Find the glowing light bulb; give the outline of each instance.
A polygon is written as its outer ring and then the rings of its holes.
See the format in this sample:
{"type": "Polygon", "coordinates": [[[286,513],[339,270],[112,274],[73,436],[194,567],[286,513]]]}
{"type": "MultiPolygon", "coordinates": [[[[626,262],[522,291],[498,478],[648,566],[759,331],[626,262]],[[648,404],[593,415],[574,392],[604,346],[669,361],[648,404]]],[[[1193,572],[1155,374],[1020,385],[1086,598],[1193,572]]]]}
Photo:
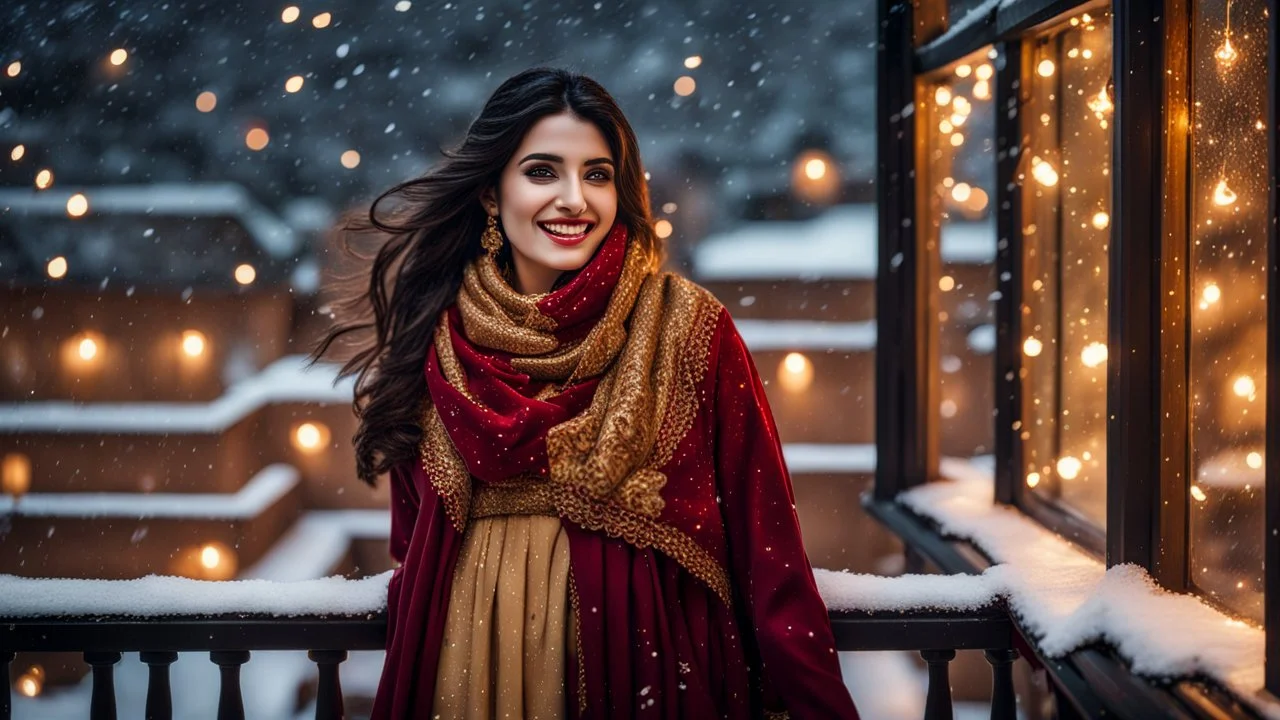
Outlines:
{"type": "Polygon", "coordinates": [[[296,93],[302,89],[304,82],[304,78],[298,74],[288,79],[285,84],[285,90],[289,93],[296,93]]]}
{"type": "Polygon", "coordinates": [[[1232,44],[1228,35],[1222,44],[1215,53],[1215,57],[1225,66],[1229,66],[1237,60],[1239,54],[1232,44]]]}
{"type": "Polygon", "coordinates": [[[1207,497],[1203,490],[1196,485],[1191,485],[1190,492],[1191,496],[1198,502],[1203,502],[1207,500],[1207,497]]]}
{"type": "Polygon", "coordinates": [[[46,189],[52,185],[54,180],[54,176],[52,171],[48,169],[42,169],[37,174],[35,178],[35,184],[38,189],[46,189]]]}
{"type": "Polygon", "coordinates": [[[1246,461],[1249,467],[1255,469],[1259,469],[1263,467],[1263,457],[1261,453],[1255,451],[1247,454],[1246,461]]]}
{"type": "Polygon", "coordinates": [[[252,265],[246,264],[241,264],[235,268],[234,273],[235,280],[242,285],[248,285],[254,282],[256,275],[256,271],[252,265]]]}
{"type": "Polygon", "coordinates": [[[204,335],[198,331],[194,330],[188,330],[183,333],[181,345],[184,353],[191,357],[197,357],[203,354],[206,346],[206,339],[204,335]]]}
{"type": "Polygon", "coordinates": [[[967,64],[963,64],[958,66],[957,65],[955,72],[958,77],[963,78],[969,77],[973,73],[973,68],[967,64]]]}
{"type": "Polygon", "coordinates": [[[296,6],[287,6],[282,10],[281,17],[282,22],[287,23],[295,22],[300,17],[300,9],[296,6]]]}
{"type": "Polygon", "coordinates": [[[199,94],[196,99],[196,106],[199,111],[205,113],[213,111],[217,104],[217,95],[211,91],[204,91],[199,94]]]}
{"type": "Polygon", "coordinates": [[[975,70],[976,77],[980,80],[988,80],[993,76],[994,72],[992,65],[988,63],[984,63],[975,70]]]}
{"type": "Polygon", "coordinates": [[[1233,205],[1236,201],[1238,197],[1236,193],[1230,189],[1225,178],[1219,181],[1214,189],[1213,198],[1213,203],[1221,207],[1225,207],[1233,205]]]}
{"type": "Polygon", "coordinates": [[[943,135],[949,134],[954,131],[955,128],[949,120],[943,119],[939,124],[939,130],[943,135]]]}
{"type": "Polygon", "coordinates": [[[119,66],[124,64],[128,58],[128,54],[127,50],[121,48],[113,51],[109,56],[109,60],[112,65],[119,66]]]}
{"type": "Polygon", "coordinates": [[[245,134],[245,142],[247,147],[254,151],[260,151],[266,147],[269,143],[269,135],[265,129],[259,128],[252,128],[245,134]]]}
{"type": "Polygon", "coordinates": [[[13,61],[7,66],[6,73],[9,77],[16,77],[21,73],[22,67],[22,63],[19,61],[13,61]]]}
{"type": "Polygon", "coordinates": [[[1023,344],[1023,352],[1029,357],[1037,357],[1043,352],[1043,343],[1035,337],[1027,337],[1023,344]]]}
{"type": "Polygon", "coordinates": [[[1055,168],[1049,163],[1036,156],[1032,159],[1032,175],[1039,183],[1047,187],[1055,186],[1059,180],[1059,175],[1055,168]]]}
{"type": "Polygon", "coordinates": [[[688,69],[696,69],[702,64],[702,60],[701,56],[689,56],[684,61],[684,66],[688,69]]]}
{"type": "Polygon", "coordinates": [[[1041,482],[1041,475],[1037,472],[1032,472],[1026,475],[1026,483],[1028,488],[1034,488],[1041,482]]]}
{"type": "Polygon", "coordinates": [[[1256,383],[1249,375],[1243,375],[1236,378],[1232,386],[1232,390],[1237,396],[1245,398],[1254,399],[1256,392],[1256,383]]]}
{"type": "Polygon", "coordinates": [[[1084,365],[1091,368],[1095,368],[1105,363],[1108,357],[1108,348],[1104,343],[1098,342],[1092,342],[1083,349],[1081,353],[1081,360],[1084,365]]]}
{"type": "Polygon", "coordinates": [[[940,86],[935,91],[935,101],[940,106],[945,106],[950,104],[952,99],[952,94],[948,87],[940,86]]]}
{"type": "Polygon", "coordinates": [[[986,80],[981,80],[974,84],[973,93],[975,98],[983,100],[989,99],[991,96],[990,82],[986,80]]]}
{"type": "Polygon", "coordinates": [[[1037,66],[1037,72],[1040,76],[1045,78],[1052,77],[1056,71],[1056,67],[1053,61],[1048,59],[1044,59],[1037,66]]]}
{"type": "Polygon", "coordinates": [[[972,109],[971,103],[963,96],[956,96],[952,101],[952,106],[956,113],[963,115],[967,115],[971,113],[972,109]]]}
{"type": "Polygon", "coordinates": [[[961,146],[964,142],[964,135],[958,132],[950,136],[950,143],[953,147],[957,147],[961,146]]]}
{"type": "Polygon", "coordinates": [[[1109,112],[1115,108],[1105,86],[1099,90],[1097,95],[1091,97],[1087,104],[1092,111],[1099,115],[1109,112]]]}
{"type": "Polygon", "coordinates": [[[963,203],[969,200],[972,194],[972,188],[969,184],[961,182],[955,185],[951,192],[953,199],[957,202],[963,203]]]}
{"type": "Polygon", "coordinates": [[[58,256],[51,259],[47,264],[46,271],[49,277],[53,279],[60,279],[66,275],[68,268],[68,263],[65,257],[58,256]]]}
{"type": "Polygon", "coordinates": [[[673,224],[668,220],[664,219],[660,219],[654,223],[654,229],[655,233],[659,238],[664,239],[670,236],[673,232],[673,224]]]}
{"type": "Polygon", "coordinates": [[[812,180],[818,180],[824,178],[827,172],[827,166],[825,161],[820,158],[812,158],[805,163],[804,170],[806,177],[812,180]]]}
{"type": "Polygon", "coordinates": [[[361,161],[361,157],[359,152],[353,149],[343,152],[340,158],[340,161],[344,168],[353,169],[357,167],[361,161]]]}
{"type": "Polygon", "coordinates": [[[673,86],[674,92],[678,95],[683,97],[691,95],[696,89],[696,83],[695,79],[689,76],[680,76],[675,82],[673,86]]]}
{"type": "Polygon", "coordinates": [[[76,193],[69,197],[66,203],[66,211],[69,216],[75,218],[82,217],[88,212],[89,206],[87,197],[81,193],[76,193]]]}
{"type": "Polygon", "coordinates": [[[939,288],[942,292],[948,292],[954,289],[955,285],[955,281],[953,277],[949,275],[945,275],[940,277],[938,282],[939,288]]]}
{"type": "Polygon", "coordinates": [[[1100,230],[1105,229],[1109,226],[1109,214],[1104,211],[1097,211],[1092,218],[1092,224],[1095,228],[1100,230]]]}
{"type": "Polygon", "coordinates": [[[1058,460],[1056,467],[1059,476],[1066,480],[1072,480],[1078,477],[1079,473],[1083,468],[1083,463],[1078,459],[1072,456],[1066,456],[1058,460]]]}
{"type": "Polygon", "coordinates": [[[950,122],[953,127],[958,127],[963,125],[967,121],[967,116],[963,114],[959,113],[953,113],[950,117],[950,122]]]}
{"type": "Polygon", "coordinates": [[[81,340],[77,348],[80,358],[84,360],[92,360],[98,354],[98,344],[91,338],[86,337],[81,340]]]}
{"type": "Polygon", "coordinates": [[[217,568],[221,561],[221,554],[217,548],[207,544],[201,551],[201,564],[208,569],[213,569],[217,568]]]}
{"type": "Polygon", "coordinates": [[[25,154],[25,146],[21,144],[17,144],[11,151],[11,161],[20,161],[25,154]]]}
{"type": "Polygon", "coordinates": [[[796,352],[791,352],[785,356],[779,367],[779,383],[787,390],[793,392],[800,392],[805,390],[811,385],[814,378],[814,369],[810,360],[803,354],[796,352]]]}
{"type": "Polygon", "coordinates": [[[314,28],[321,29],[325,28],[330,25],[332,18],[331,12],[323,12],[313,17],[312,22],[314,28]]]}
{"type": "Polygon", "coordinates": [[[1222,296],[1222,292],[1219,286],[1214,283],[1210,283],[1203,288],[1202,293],[1202,300],[1205,305],[1211,305],[1220,301],[1222,296]]]}

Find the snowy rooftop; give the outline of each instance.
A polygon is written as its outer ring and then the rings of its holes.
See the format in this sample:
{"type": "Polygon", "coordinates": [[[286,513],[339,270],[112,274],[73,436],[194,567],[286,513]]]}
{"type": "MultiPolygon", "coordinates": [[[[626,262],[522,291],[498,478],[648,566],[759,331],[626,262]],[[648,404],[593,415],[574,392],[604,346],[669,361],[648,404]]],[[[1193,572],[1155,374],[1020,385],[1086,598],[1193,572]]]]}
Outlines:
{"type": "Polygon", "coordinates": [[[307,369],[304,356],[288,356],[277,361],[259,373],[233,385],[219,399],[206,403],[146,402],[84,404],[64,401],[0,403],[0,432],[83,432],[144,433],[170,432],[179,433],[217,433],[225,430],[265,405],[286,402],[349,403],[353,395],[354,380],[349,378],[335,385],[337,365],[322,363],[307,369]]]}
{"type": "MultiPolygon", "coordinates": [[[[708,236],[695,248],[694,263],[696,277],[703,280],[770,279],[794,278],[807,279],[870,279],[875,277],[877,265],[877,213],[873,204],[838,205],[811,220],[753,222],[728,232],[708,236]]],[[[978,264],[994,262],[996,242],[993,220],[982,222],[952,222],[943,226],[941,251],[944,263],[978,264]]]]}

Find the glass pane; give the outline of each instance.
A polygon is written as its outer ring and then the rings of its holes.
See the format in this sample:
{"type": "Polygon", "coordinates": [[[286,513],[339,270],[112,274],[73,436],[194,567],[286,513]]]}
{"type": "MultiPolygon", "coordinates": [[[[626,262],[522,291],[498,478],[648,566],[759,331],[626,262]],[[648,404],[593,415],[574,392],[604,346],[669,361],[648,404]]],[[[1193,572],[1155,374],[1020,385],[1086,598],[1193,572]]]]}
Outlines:
{"type": "Polygon", "coordinates": [[[1267,210],[1269,169],[1266,160],[1267,3],[1262,0],[1237,0],[1230,2],[1197,2],[1194,7],[1192,59],[1191,208],[1191,282],[1195,301],[1192,307],[1190,357],[1192,498],[1190,507],[1192,581],[1204,593],[1247,617],[1261,623],[1263,610],[1264,444],[1265,419],[1267,210]]]}
{"type": "Polygon", "coordinates": [[[1030,101],[1022,111],[1022,126],[1029,139],[1020,159],[1024,209],[1023,308],[1023,450],[1025,482],[1036,494],[1098,526],[1106,526],[1106,393],[1108,250],[1110,216],[1111,110],[1111,37],[1109,12],[1097,10],[1076,15],[1035,40],[1029,52],[1030,101]]]}
{"type": "Polygon", "coordinates": [[[940,243],[940,264],[929,280],[938,312],[939,414],[940,454],[967,457],[991,452],[993,427],[990,413],[993,406],[994,278],[995,231],[991,203],[995,190],[994,121],[993,95],[995,50],[985,48],[939,73],[925,87],[929,191],[923,216],[929,219],[929,243],[940,243]]]}

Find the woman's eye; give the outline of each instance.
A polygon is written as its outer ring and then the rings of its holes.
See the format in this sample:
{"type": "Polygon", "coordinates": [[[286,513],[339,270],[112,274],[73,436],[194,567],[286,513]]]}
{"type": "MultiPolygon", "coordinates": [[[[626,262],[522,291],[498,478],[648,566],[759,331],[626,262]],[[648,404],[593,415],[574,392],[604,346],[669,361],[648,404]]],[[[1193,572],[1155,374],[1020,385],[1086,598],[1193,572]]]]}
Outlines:
{"type": "Polygon", "coordinates": [[[540,166],[529,169],[526,173],[527,176],[544,178],[549,177],[554,177],[554,175],[550,170],[550,169],[544,166],[540,166]]]}
{"type": "Polygon", "coordinates": [[[597,171],[588,175],[588,177],[592,179],[606,182],[611,179],[609,173],[602,171],[597,171]]]}

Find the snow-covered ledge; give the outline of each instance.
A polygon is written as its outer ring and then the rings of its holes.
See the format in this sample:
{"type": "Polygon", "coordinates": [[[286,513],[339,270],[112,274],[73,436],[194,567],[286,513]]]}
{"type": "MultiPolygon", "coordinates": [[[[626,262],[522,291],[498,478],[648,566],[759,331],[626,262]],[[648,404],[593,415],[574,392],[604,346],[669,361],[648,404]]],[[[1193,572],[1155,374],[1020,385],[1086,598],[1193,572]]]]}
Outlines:
{"type": "MultiPolygon", "coordinates": [[[[1120,565],[1107,570],[1103,563],[1015,510],[995,504],[992,471],[967,461],[943,460],[942,474],[952,479],[915,488],[898,496],[899,503],[937,523],[942,533],[971,542],[996,563],[979,576],[957,579],[941,577],[935,584],[924,579],[894,578],[914,590],[916,606],[952,605],[955,597],[980,598],[985,591],[1003,597],[1021,629],[1043,654],[1056,658],[1095,642],[1104,642],[1114,647],[1136,674],[1156,678],[1185,678],[1200,673],[1217,681],[1264,717],[1280,719],[1280,704],[1264,692],[1264,631],[1214,609],[1194,595],[1174,593],[1161,588],[1137,565],[1120,565]]],[[[864,576],[818,572],[819,581],[827,588],[825,595],[848,598],[847,606],[897,607],[889,590],[866,597],[860,594],[870,586],[864,576]]]]}

